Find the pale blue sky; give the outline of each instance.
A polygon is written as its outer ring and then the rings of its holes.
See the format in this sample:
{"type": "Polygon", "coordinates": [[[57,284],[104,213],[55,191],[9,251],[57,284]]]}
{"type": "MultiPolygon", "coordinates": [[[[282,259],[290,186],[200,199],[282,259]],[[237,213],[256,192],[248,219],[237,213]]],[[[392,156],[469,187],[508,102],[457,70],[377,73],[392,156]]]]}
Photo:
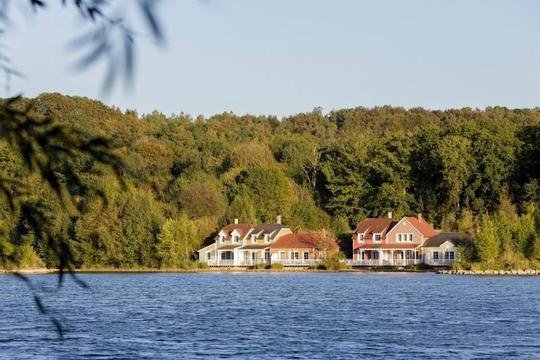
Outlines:
{"type": "MultiPolygon", "coordinates": [[[[103,101],[117,106],[147,112],[157,109],[167,114],[180,112],[208,115],[223,112],[284,115],[308,111],[319,105],[325,112],[345,107],[386,105],[440,109],[468,106],[477,107],[500,105],[511,107],[532,107],[540,105],[540,1],[530,0],[419,0],[335,1],[293,0],[164,0],[162,6],[162,19],[168,39],[166,47],[158,48],[140,38],[135,86],[133,92],[116,91],[103,101]]],[[[30,96],[53,91],[99,98],[103,71],[98,67],[76,75],[68,67],[76,58],[66,50],[65,44],[79,32],[75,14],[55,7],[43,15],[19,20],[7,39],[13,59],[27,77],[12,81],[12,88],[30,96]]]]}

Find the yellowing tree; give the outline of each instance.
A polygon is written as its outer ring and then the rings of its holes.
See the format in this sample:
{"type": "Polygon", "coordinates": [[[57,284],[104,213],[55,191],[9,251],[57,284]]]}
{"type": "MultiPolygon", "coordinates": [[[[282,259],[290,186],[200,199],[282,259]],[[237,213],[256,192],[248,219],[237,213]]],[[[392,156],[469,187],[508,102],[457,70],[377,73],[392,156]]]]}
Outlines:
{"type": "Polygon", "coordinates": [[[480,222],[480,226],[478,234],[476,240],[476,245],[478,252],[479,257],[482,262],[492,263],[498,258],[500,251],[500,241],[496,233],[496,227],[493,221],[489,215],[482,215],[480,222]]]}
{"type": "Polygon", "coordinates": [[[161,260],[161,268],[183,268],[187,267],[192,255],[200,245],[200,239],[198,231],[193,222],[188,219],[186,215],[182,214],[177,219],[167,219],[163,225],[162,230],[158,237],[159,241],[157,248],[157,253],[161,260]]]}

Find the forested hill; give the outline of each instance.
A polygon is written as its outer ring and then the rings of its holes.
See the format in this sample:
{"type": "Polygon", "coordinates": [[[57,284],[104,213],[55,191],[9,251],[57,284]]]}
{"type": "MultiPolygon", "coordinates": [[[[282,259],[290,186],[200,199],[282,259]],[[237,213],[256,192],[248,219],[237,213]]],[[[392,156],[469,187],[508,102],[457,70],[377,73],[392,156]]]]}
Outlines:
{"type": "MultiPolygon", "coordinates": [[[[186,115],[167,116],[157,112],[143,116],[131,111],[124,112],[90,99],[52,94],[44,94],[34,99],[37,112],[42,112],[88,136],[102,135],[111,138],[116,152],[123,160],[123,186],[111,171],[82,155],[76,161],[76,168],[83,180],[96,186],[104,197],[81,186],[69,188],[79,204],[80,216],[69,216],[52,192],[24,168],[21,156],[0,139],[0,166],[2,176],[23,181],[27,193],[20,195],[50,216],[48,223],[51,232],[70,239],[79,266],[110,266],[115,267],[160,266],[171,252],[177,251],[184,260],[222,225],[236,218],[251,223],[273,221],[278,214],[294,229],[308,230],[329,229],[338,234],[346,234],[359,220],[368,216],[384,216],[391,211],[397,219],[403,215],[421,213],[430,221],[447,230],[471,230],[481,215],[501,212],[523,214],[540,200],[540,109],[510,109],[495,107],[484,110],[465,109],[438,111],[389,107],[343,109],[324,114],[318,109],[279,120],[272,116],[237,115],[225,113],[206,118],[186,115]],[[165,240],[176,232],[189,241],[176,248],[165,240]]],[[[6,199],[1,199],[0,248],[11,249],[22,262],[30,261],[32,249],[50,266],[57,261],[47,244],[41,243],[9,209],[6,199]]]]}

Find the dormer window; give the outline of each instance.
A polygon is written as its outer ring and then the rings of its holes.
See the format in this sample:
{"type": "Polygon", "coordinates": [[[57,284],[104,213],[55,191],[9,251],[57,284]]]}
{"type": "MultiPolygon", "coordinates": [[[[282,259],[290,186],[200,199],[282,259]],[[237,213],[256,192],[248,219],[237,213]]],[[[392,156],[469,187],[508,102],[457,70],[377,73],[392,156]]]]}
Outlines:
{"type": "Polygon", "coordinates": [[[220,243],[224,243],[225,241],[225,237],[222,233],[221,235],[220,233],[219,238],[220,243]]]}
{"type": "Polygon", "coordinates": [[[232,241],[236,243],[240,242],[239,241],[239,236],[237,235],[233,235],[232,237],[232,241]]]}
{"type": "Polygon", "coordinates": [[[265,234],[264,236],[264,240],[265,242],[269,242],[270,238],[270,235],[269,234],[265,234]]]}
{"type": "Polygon", "coordinates": [[[251,234],[251,239],[253,243],[256,243],[257,236],[254,234],[252,236],[251,234]]]}
{"type": "Polygon", "coordinates": [[[375,233],[374,232],[373,237],[374,242],[380,242],[381,240],[381,234],[379,233],[375,233]]]}
{"type": "Polygon", "coordinates": [[[359,233],[358,232],[357,237],[358,242],[362,242],[363,244],[364,240],[364,235],[363,233],[359,233]]]}

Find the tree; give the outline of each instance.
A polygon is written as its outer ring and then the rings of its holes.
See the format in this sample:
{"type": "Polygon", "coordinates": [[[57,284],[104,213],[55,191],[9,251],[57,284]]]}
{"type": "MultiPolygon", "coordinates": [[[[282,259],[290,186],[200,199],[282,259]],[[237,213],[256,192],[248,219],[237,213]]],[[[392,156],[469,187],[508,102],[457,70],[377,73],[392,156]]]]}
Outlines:
{"type": "Polygon", "coordinates": [[[520,248],[522,252],[526,257],[531,259],[536,258],[540,255],[538,252],[538,235],[536,225],[536,215],[537,210],[535,204],[530,204],[527,208],[527,212],[519,218],[519,225],[517,231],[517,243],[520,248]]]}
{"type": "Polygon", "coordinates": [[[440,184],[442,193],[446,195],[445,204],[448,209],[460,208],[463,204],[465,196],[464,191],[465,190],[475,166],[474,161],[471,155],[471,142],[467,139],[459,136],[449,135],[440,140],[437,149],[437,155],[441,172],[442,183],[440,184]]]}
{"type": "Polygon", "coordinates": [[[305,188],[300,188],[296,191],[298,199],[292,209],[288,224],[292,229],[306,231],[318,230],[322,228],[328,228],[330,225],[330,218],[324,211],[317,207],[313,198],[309,190],[305,188]]]}
{"type": "Polygon", "coordinates": [[[293,194],[291,185],[288,179],[279,168],[272,167],[250,166],[239,174],[236,179],[236,184],[240,187],[238,193],[244,193],[252,199],[256,205],[257,218],[266,222],[274,220],[276,216],[281,214],[286,217],[290,212],[293,201],[293,194]]]}
{"type": "Polygon", "coordinates": [[[361,217],[367,213],[366,204],[366,199],[371,190],[370,185],[367,181],[367,173],[365,165],[367,152],[365,147],[366,143],[366,139],[360,138],[360,139],[344,141],[329,148],[323,151],[321,161],[321,180],[319,187],[322,196],[324,207],[332,215],[346,217],[350,223],[354,223],[361,217]]]}
{"type": "Polygon", "coordinates": [[[228,206],[225,218],[227,223],[233,223],[235,219],[239,219],[239,222],[243,223],[247,223],[256,224],[258,221],[256,215],[256,210],[252,200],[248,197],[244,195],[237,195],[233,200],[228,206]]]}
{"type": "Polygon", "coordinates": [[[317,175],[320,163],[320,152],[316,143],[300,136],[283,135],[275,138],[271,145],[272,151],[276,160],[285,165],[285,172],[299,184],[309,184],[313,190],[316,187],[317,175]]]}
{"type": "Polygon", "coordinates": [[[498,257],[500,253],[500,242],[496,232],[496,228],[492,218],[488,215],[485,214],[481,216],[478,232],[476,239],[476,245],[478,252],[479,257],[482,262],[493,263],[498,257]]]}
{"type": "Polygon", "coordinates": [[[164,223],[158,236],[159,242],[157,246],[157,253],[160,258],[160,264],[162,268],[188,268],[193,252],[198,249],[201,243],[198,231],[194,224],[190,221],[188,217],[183,214],[174,219],[167,219],[164,223]]]}

